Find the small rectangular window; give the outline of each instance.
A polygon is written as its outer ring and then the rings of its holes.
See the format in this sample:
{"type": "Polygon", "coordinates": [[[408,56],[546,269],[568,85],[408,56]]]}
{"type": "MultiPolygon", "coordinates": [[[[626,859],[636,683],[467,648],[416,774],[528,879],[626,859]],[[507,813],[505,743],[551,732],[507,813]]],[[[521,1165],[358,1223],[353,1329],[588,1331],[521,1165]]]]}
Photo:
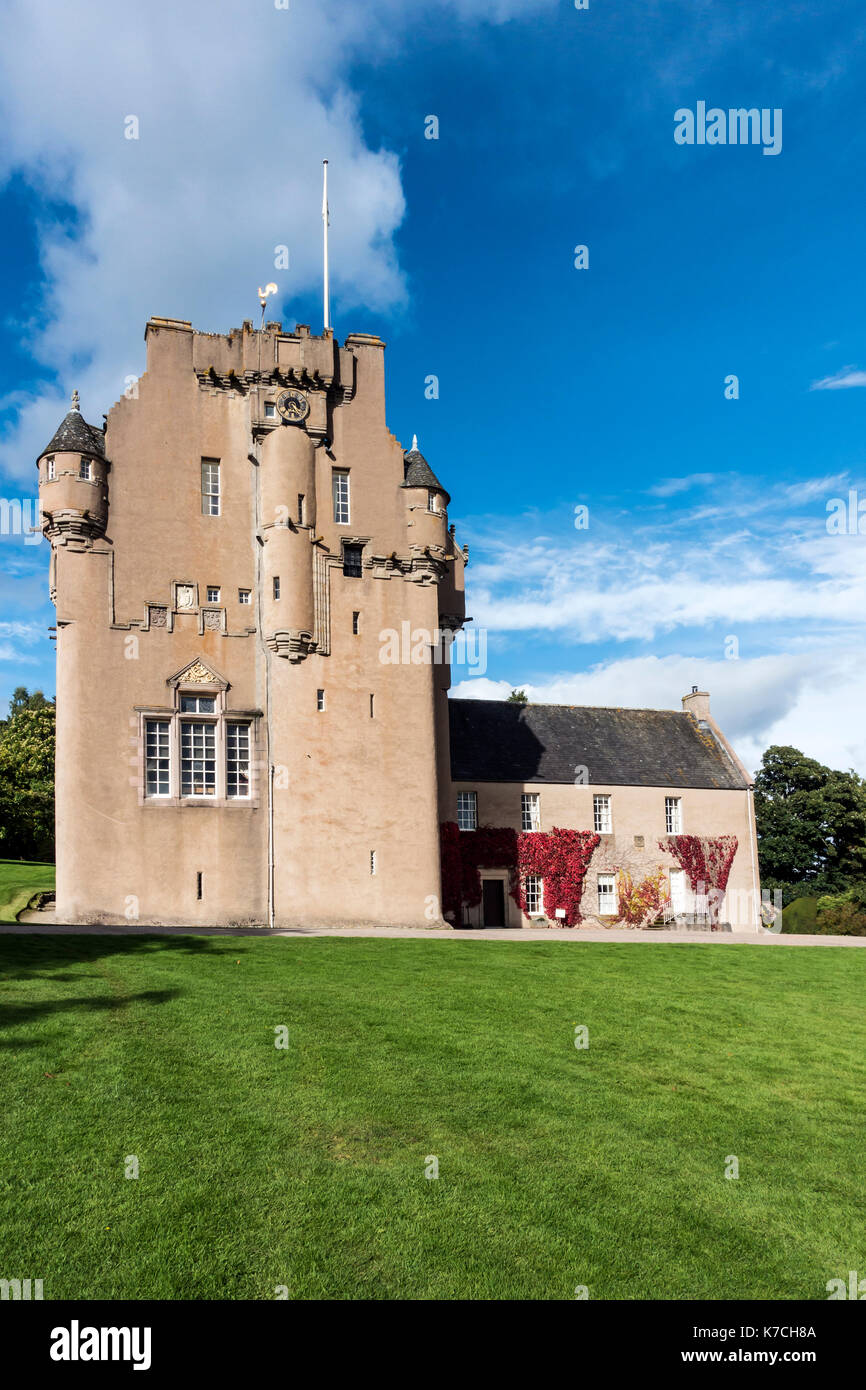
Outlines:
{"type": "Polygon", "coordinates": [[[92,465],[89,459],[82,457],[80,460],[79,479],[88,481],[92,480],[92,465]]]}
{"type": "Polygon", "coordinates": [[[317,689],[317,709],[320,713],[325,710],[325,693],[324,689],[317,689]]]}
{"type": "Polygon", "coordinates": [[[369,699],[369,707],[370,717],[374,719],[374,695],[375,694],[371,693],[369,699]]]}
{"type": "Polygon", "coordinates": [[[362,577],[362,563],[363,547],[355,544],[343,545],[342,557],[343,561],[343,574],[347,577],[362,577]]]}
{"type": "Polygon", "coordinates": [[[539,876],[529,875],[525,881],[525,894],[527,915],[539,915],[543,912],[542,899],[542,880],[539,876]]]}
{"type": "Polygon", "coordinates": [[[611,799],[610,795],[594,795],[594,831],[599,834],[612,834],[612,822],[611,799]]]}
{"type": "Polygon", "coordinates": [[[207,586],[207,603],[219,603],[221,590],[219,586],[207,586]]]}
{"type": "Polygon", "coordinates": [[[145,727],[145,792],[148,797],[166,797],[170,795],[170,725],[168,720],[147,720],[145,727]]]}
{"type": "Polygon", "coordinates": [[[201,900],[203,896],[203,875],[201,871],[198,871],[196,877],[196,896],[197,900],[201,900]]]}
{"type": "Polygon", "coordinates": [[[682,800],[678,797],[665,797],[665,816],[666,834],[682,834],[682,800]]]}
{"type": "Polygon", "coordinates": [[[298,525],[305,525],[305,498],[304,494],[298,494],[298,504],[297,508],[298,518],[298,525]]]}
{"type": "Polygon", "coordinates": [[[51,457],[46,460],[46,476],[47,480],[55,480],[56,475],[55,468],[55,459],[51,457]]]}
{"type": "Polygon", "coordinates": [[[352,617],[352,629],[353,635],[358,635],[359,633],[360,612],[354,611],[352,617]]]}
{"type": "Polygon", "coordinates": [[[276,407],[274,402],[270,401],[266,401],[264,405],[264,410],[265,418],[272,419],[276,417],[276,407]]]}
{"type": "Polygon", "coordinates": [[[238,600],[240,604],[249,606],[251,603],[251,590],[247,589],[238,589],[238,600]]]}
{"type": "Polygon", "coordinates": [[[458,828],[462,831],[474,831],[477,827],[477,794],[473,792],[458,792],[457,799],[457,816],[458,828]]]}
{"type": "Polygon", "coordinates": [[[248,798],[250,794],[250,725],[246,723],[227,723],[226,728],[226,793],[229,798],[248,798]]]}
{"type": "Polygon", "coordinates": [[[332,469],[333,519],[336,524],[345,525],[349,524],[350,514],[349,471],[341,469],[332,469]]]}
{"type": "Polygon", "coordinates": [[[370,874],[375,877],[377,870],[377,858],[375,849],[370,851],[370,874]]]}
{"type": "Polygon", "coordinates": [[[216,793],[216,729],[214,724],[183,720],[181,724],[181,795],[193,797],[214,797],[216,793]]]}
{"type": "Polygon", "coordinates": [[[201,500],[202,514],[215,516],[220,514],[220,465],[218,460],[208,459],[201,459],[201,500]]]}
{"type": "Polygon", "coordinates": [[[540,831],[541,827],[540,808],[540,793],[529,793],[521,796],[521,827],[524,832],[540,831]]]}
{"type": "Polygon", "coordinates": [[[273,596],[274,600],[280,600],[280,580],[279,576],[273,576],[273,596]]]}
{"type": "Polygon", "coordinates": [[[428,510],[431,512],[438,512],[439,508],[438,501],[438,495],[433,491],[428,491],[428,510]]]}
{"type": "Polygon", "coordinates": [[[180,701],[180,708],[182,713],[213,713],[215,710],[215,697],[211,697],[182,695],[180,701]]]}
{"type": "Polygon", "coordinates": [[[598,879],[598,915],[603,916],[616,916],[616,882],[615,875],[599,874],[598,879]]]}

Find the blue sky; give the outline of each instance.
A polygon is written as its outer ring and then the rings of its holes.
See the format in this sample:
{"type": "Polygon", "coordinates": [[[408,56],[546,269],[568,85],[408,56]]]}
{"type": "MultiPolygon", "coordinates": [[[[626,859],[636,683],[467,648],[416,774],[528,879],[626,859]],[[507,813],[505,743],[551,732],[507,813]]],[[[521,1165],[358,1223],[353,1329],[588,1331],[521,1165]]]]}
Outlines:
{"type": "MultiPolygon", "coordinates": [[[[811,5],[595,1],[579,12],[571,0],[444,0],[409,7],[399,1],[251,3],[241,25],[230,1],[120,8],[95,0],[80,14],[53,0],[9,4],[0,64],[0,237],[2,495],[32,498],[34,463],[77,384],[86,416],[97,423],[143,363],[142,324],[151,312],[193,319],[200,328],[221,332],[256,314],[256,286],[274,278],[281,288],[275,315],[319,325],[320,158],[330,157],[335,332],[376,331],[388,340],[389,426],[408,446],[412,432],[453,497],[451,516],[471,551],[468,610],[488,637],[485,675],[455,671],[458,694],[500,695],[520,684],[537,700],[672,707],[693,683],[712,691],[714,712],[752,767],[769,742],[793,742],[817,758],[866,772],[863,702],[864,537],[827,534],[827,501],[866,493],[862,430],[866,395],[863,70],[866,17],[852,0],[811,5]],[[782,152],[767,157],[759,146],[681,146],[674,141],[675,110],[707,106],[782,109],[782,152]],[[290,245],[290,272],[273,271],[273,247],[290,245]],[[140,140],[124,140],[124,118],[139,117],[140,140]],[[574,269],[577,244],[589,246],[589,269],[574,269]],[[439,140],[424,139],[426,116],[438,116],[439,140]],[[439,399],[424,399],[427,376],[439,377],[439,399]],[[588,506],[588,528],[575,529],[575,506],[588,506]],[[729,375],[739,378],[739,400],[724,398],[729,375]]],[[[20,682],[53,690],[46,547],[0,536],[0,703],[20,682]]]]}

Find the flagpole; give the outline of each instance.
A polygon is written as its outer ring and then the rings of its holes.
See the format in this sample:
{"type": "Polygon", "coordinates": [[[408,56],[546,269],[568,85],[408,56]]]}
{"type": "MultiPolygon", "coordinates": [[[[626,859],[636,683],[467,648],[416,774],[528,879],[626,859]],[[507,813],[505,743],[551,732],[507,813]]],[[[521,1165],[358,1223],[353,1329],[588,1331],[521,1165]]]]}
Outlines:
{"type": "Polygon", "coordinates": [[[323,203],[322,207],[323,229],[324,275],[323,289],[324,309],[324,327],[327,332],[331,327],[330,316],[328,231],[329,221],[328,197],[327,188],[328,162],[326,158],[323,162],[323,203]]]}

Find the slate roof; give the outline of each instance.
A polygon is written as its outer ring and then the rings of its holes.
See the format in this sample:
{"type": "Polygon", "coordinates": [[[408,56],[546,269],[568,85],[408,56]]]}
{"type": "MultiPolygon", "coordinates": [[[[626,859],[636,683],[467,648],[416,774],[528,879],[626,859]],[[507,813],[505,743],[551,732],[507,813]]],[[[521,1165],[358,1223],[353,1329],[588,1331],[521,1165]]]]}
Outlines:
{"type": "Polygon", "coordinates": [[[47,454],[58,452],[82,453],[104,458],[104,433],[101,429],[91,426],[85,422],[79,410],[73,408],[67,413],[50,442],[38,457],[42,458],[47,454]]]}
{"type": "Polygon", "coordinates": [[[407,487],[422,487],[437,491],[443,495],[450,501],[450,497],[439,481],[425,458],[416,446],[404,453],[404,480],[402,486],[407,487]]]}
{"type": "Polygon", "coordinates": [[[649,786],[742,789],[749,785],[707,724],[684,712],[539,704],[520,705],[499,701],[449,699],[452,780],[462,782],[528,782],[574,784],[576,768],[587,767],[589,785],[649,786]]]}

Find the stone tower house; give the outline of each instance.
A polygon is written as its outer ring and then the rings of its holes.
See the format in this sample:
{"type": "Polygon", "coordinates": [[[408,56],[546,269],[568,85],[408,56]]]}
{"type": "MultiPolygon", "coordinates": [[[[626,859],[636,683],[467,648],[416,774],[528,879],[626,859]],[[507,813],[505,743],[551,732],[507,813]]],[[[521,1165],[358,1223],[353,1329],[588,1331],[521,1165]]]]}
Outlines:
{"type": "Polygon", "coordinates": [[[76,401],[37,463],[44,531],[51,544],[50,592],[57,608],[57,919],[195,923],[427,923],[439,917],[439,802],[450,796],[445,638],[462,624],[464,557],[448,525],[448,495],[416,448],[405,452],[385,426],[384,342],[368,335],[313,336],[304,325],[285,333],[278,322],[221,335],[199,333],[188,322],[154,317],[146,324],[147,372],[107,415],[104,432],[85,423],[76,401]],[[430,660],[383,664],[381,634],[406,625],[429,646],[430,660]]]}

